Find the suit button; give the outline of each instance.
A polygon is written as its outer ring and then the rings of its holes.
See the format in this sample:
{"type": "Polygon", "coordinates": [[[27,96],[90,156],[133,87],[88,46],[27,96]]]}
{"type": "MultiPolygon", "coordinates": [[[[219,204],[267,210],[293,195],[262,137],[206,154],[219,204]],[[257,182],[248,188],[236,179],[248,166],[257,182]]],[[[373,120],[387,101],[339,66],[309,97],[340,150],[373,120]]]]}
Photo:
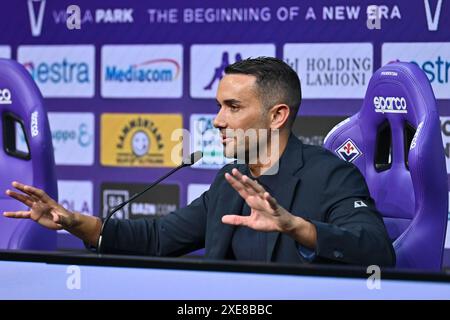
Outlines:
{"type": "Polygon", "coordinates": [[[333,252],[334,257],[337,258],[343,258],[343,253],[341,251],[335,250],[333,252]]]}

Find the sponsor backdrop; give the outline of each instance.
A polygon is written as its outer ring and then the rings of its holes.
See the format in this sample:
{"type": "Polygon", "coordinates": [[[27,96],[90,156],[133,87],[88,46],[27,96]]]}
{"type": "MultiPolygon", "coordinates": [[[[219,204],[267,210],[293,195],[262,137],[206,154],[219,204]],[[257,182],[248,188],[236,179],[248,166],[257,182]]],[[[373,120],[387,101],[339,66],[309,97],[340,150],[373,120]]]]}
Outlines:
{"type": "MultiPolygon", "coordinates": [[[[120,218],[132,219],[146,217],[155,217],[165,215],[179,208],[179,186],[173,184],[157,185],[152,191],[145,194],[140,198],[125,207],[116,214],[113,218],[122,219],[120,218]]],[[[113,183],[103,183],[101,186],[101,196],[102,202],[101,207],[102,217],[105,218],[110,210],[122,202],[126,201],[132,196],[145,188],[147,184],[113,183]]]]}
{"type": "MultiPolygon", "coordinates": [[[[302,1],[196,1],[167,0],[163,2],[78,0],[21,0],[4,3],[0,15],[0,57],[16,59],[26,67],[41,90],[48,110],[56,161],[60,200],[69,208],[101,216],[113,205],[127,198],[180,162],[182,133],[173,130],[185,128],[191,132],[190,138],[184,140],[184,147],[193,150],[201,149],[206,153],[202,163],[183,170],[170,177],[165,183],[132,206],[125,208],[118,218],[163,215],[191,201],[205,190],[212,181],[218,169],[226,163],[213,121],[217,108],[214,98],[218,83],[227,65],[242,59],[264,55],[282,58],[297,71],[302,82],[303,100],[294,132],[306,143],[321,145],[327,132],[337,123],[358,111],[372,73],[385,63],[397,59],[416,63],[423,69],[431,83],[437,97],[448,170],[450,170],[450,42],[450,2],[445,0],[385,1],[331,1],[306,0],[302,1]],[[79,7],[68,10],[71,4],[79,7]]],[[[59,248],[81,248],[81,242],[66,233],[60,233],[59,248]]],[[[23,151],[28,147],[19,131],[17,144],[23,151]]]]}

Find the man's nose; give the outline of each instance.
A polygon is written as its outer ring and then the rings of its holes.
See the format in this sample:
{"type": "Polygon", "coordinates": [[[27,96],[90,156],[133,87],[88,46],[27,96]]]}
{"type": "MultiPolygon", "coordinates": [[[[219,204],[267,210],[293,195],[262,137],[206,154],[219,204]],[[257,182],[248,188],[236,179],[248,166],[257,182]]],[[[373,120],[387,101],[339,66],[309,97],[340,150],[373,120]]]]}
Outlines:
{"type": "Polygon", "coordinates": [[[224,128],[226,128],[226,123],[225,118],[223,114],[223,108],[221,108],[214,119],[213,123],[214,127],[219,129],[224,128]]]}

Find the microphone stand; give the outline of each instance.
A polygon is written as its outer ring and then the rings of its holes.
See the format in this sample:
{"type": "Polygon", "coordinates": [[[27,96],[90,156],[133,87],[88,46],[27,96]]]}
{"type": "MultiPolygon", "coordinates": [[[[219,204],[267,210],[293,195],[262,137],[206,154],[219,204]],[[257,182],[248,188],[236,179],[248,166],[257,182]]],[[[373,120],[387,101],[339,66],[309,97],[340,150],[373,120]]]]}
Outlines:
{"type": "Polygon", "coordinates": [[[103,221],[101,230],[97,245],[97,253],[100,254],[102,253],[102,237],[104,229],[105,229],[108,222],[113,215],[132,201],[139,197],[150,189],[175,172],[182,168],[186,166],[190,166],[190,164],[188,164],[182,163],[182,164],[175,168],[170,171],[163,176],[158,179],[141,192],[137,193],[127,200],[125,201],[113,208],[111,210],[104,221],[103,221]]]}

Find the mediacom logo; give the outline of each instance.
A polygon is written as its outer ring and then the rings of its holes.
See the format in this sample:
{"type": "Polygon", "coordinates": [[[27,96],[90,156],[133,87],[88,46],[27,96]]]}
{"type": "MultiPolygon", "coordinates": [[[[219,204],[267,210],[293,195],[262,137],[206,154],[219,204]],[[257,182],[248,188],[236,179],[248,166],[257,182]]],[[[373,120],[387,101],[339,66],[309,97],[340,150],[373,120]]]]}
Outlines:
{"type": "Polygon", "coordinates": [[[56,165],[94,165],[95,125],[95,117],[93,113],[79,113],[57,112],[49,112],[48,116],[52,137],[56,165]]]}
{"type": "Polygon", "coordinates": [[[134,82],[170,82],[175,80],[179,77],[181,69],[179,63],[173,59],[154,59],[130,66],[125,69],[119,68],[116,66],[106,66],[106,71],[105,81],[134,82]],[[167,67],[159,67],[164,64],[167,64],[167,67]]]}
{"type": "Polygon", "coordinates": [[[183,127],[181,114],[130,114],[106,113],[101,115],[101,164],[107,166],[142,167],[173,167],[181,163],[181,153],[182,149],[180,141],[172,140],[173,133],[183,127]],[[179,156],[173,158],[173,150],[179,149],[179,156]]]}
{"type": "Polygon", "coordinates": [[[120,98],[120,97],[135,98],[178,98],[182,96],[182,45],[109,45],[102,47],[102,72],[101,93],[103,97],[120,98]]]}
{"type": "Polygon", "coordinates": [[[382,47],[382,63],[383,65],[396,60],[414,63],[420,67],[423,70],[431,84],[436,98],[439,99],[450,99],[450,43],[446,42],[424,43],[417,42],[419,43],[384,43],[382,47]]]}
{"type": "Polygon", "coordinates": [[[47,46],[19,46],[18,51],[18,60],[29,72],[41,91],[44,97],[57,97],[61,98],[81,97],[90,98],[94,96],[94,91],[95,77],[94,73],[95,67],[95,48],[91,45],[51,45],[47,46]]]}

